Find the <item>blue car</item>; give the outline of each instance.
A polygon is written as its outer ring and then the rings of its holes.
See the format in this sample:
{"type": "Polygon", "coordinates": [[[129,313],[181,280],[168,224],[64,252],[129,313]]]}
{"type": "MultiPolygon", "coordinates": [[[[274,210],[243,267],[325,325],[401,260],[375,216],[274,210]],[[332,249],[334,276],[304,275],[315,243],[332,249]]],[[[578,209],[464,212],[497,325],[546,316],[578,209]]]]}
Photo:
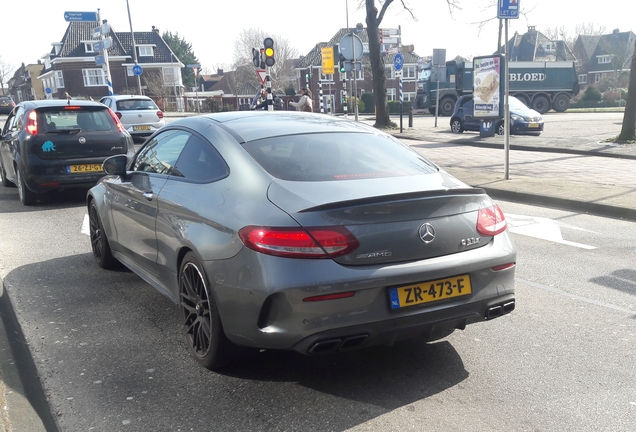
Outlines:
{"type": "MultiPolygon", "coordinates": [[[[511,121],[510,134],[540,135],[544,128],[544,121],[540,113],[528,107],[518,99],[513,96],[509,96],[509,102],[511,121]]],[[[480,131],[480,120],[473,117],[473,101],[472,94],[468,95],[463,95],[457,100],[453,114],[450,121],[451,132],[460,133],[464,131],[480,131]]],[[[501,118],[495,125],[495,132],[500,135],[504,135],[504,122],[501,118]]]]}

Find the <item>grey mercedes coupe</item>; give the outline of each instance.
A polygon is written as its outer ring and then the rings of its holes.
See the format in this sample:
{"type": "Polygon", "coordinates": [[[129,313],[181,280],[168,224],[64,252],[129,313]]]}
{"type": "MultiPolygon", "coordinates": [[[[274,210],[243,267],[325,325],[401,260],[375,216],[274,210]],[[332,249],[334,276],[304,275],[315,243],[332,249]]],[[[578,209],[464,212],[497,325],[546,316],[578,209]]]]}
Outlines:
{"type": "Polygon", "coordinates": [[[392,136],[359,122],[326,115],[298,112],[257,112],[239,111],[189,117],[173,121],[150,137],[131,161],[125,154],[108,158],[102,166],[107,175],[87,193],[92,250],[98,266],[108,269],[123,264],[178,305],[188,345],[198,362],[211,370],[232,364],[240,347],[291,350],[307,355],[333,353],[419,337],[425,342],[445,337],[458,329],[510,313],[515,308],[514,279],[516,253],[502,209],[481,189],[468,186],[392,136]]]}

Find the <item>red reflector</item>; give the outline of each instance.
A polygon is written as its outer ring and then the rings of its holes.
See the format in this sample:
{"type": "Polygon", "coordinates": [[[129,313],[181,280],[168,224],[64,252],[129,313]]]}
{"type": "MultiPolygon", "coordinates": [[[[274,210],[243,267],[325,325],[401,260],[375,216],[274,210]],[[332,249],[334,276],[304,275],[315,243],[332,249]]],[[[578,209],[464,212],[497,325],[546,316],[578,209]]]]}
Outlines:
{"type": "Polygon", "coordinates": [[[491,270],[495,271],[499,271],[506,270],[506,269],[514,267],[516,264],[517,263],[509,263],[505,264],[497,266],[491,268],[491,270]]]}
{"type": "Polygon", "coordinates": [[[63,108],[66,110],[81,110],[81,107],[79,106],[72,106],[68,105],[63,108]]]}
{"type": "Polygon", "coordinates": [[[480,234],[488,236],[493,236],[505,231],[507,224],[503,212],[498,205],[495,204],[487,208],[479,209],[476,229],[480,234]]]}
{"type": "Polygon", "coordinates": [[[322,301],[339,299],[352,297],[357,293],[354,291],[350,292],[348,292],[332,294],[315,296],[304,298],[303,301],[305,302],[322,301]]]}
{"type": "Polygon", "coordinates": [[[248,248],[258,252],[270,255],[293,258],[329,258],[349,253],[359,246],[357,239],[345,228],[338,226],[334,227],[294,228],[266,227],[248,226],[239,230],[239,237],[248,248]]]}

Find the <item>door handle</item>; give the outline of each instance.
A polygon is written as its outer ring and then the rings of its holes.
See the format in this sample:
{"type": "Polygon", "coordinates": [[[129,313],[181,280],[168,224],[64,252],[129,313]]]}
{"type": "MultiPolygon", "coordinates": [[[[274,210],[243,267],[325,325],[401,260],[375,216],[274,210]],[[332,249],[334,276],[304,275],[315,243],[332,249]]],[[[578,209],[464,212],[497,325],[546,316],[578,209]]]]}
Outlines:
{"type": "Polygon", "coordinates": [[[153,200],[155,196],[153,192],[144,192],[143,195],[146,200],[151,201],[153,200]]]}

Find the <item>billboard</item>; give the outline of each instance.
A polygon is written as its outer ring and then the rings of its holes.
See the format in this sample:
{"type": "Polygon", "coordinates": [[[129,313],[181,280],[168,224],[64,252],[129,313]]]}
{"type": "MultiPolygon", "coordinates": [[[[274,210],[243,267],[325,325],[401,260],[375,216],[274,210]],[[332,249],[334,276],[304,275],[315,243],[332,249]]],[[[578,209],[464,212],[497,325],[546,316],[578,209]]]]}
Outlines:
{"type": "Polygon", "coordinates": [[[502,55],[494,55],[490,56],[476,57],[473,61],[473,91],[474,117],[483,119],[503,117],[504,77],[504,60],[502,55]]]}

